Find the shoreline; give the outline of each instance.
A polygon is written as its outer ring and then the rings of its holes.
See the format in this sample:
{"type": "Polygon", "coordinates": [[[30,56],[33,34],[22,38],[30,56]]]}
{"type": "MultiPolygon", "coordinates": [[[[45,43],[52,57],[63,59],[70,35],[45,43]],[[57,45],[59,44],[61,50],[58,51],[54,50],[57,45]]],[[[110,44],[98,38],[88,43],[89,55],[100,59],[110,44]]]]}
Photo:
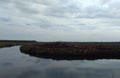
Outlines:
{"type": "Polygon", "coordinates": [[[90,60],[99,59],[120,59],[120,42],[41,42],[31,41],[33,42],[29,41],[18,41],[20,40],[14,41],[10,41],[10,40],[8,41],[0,42],[0,48],[9,47],[20,45],[20,49],[21,53],[23,53],[33,56],[43,58],[48,58],[58,60],[77,60],[75,59],[81,60],[86,59],[90,60]]]}

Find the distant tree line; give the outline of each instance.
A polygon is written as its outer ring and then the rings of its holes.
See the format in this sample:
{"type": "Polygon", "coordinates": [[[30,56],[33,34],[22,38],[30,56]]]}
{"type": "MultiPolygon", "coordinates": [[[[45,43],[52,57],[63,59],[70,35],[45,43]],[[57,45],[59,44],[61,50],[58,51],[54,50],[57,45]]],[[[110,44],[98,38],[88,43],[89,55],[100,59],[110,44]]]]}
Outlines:
{"type": "Polygon", "coordinates": [[[0,42],[17,42],[18,44],[18,42],[22,43],[26,43],[31,42],[29,43],[33,42],[33,43],[38,41],[32,40],[0,40],[0,42]]]}

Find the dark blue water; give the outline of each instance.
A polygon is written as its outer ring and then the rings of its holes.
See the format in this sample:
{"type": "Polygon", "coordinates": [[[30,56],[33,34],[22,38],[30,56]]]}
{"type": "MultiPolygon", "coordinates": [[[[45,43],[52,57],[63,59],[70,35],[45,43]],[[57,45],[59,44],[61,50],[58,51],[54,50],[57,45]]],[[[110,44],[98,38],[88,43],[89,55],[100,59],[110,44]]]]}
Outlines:
{"type": "Polygon", "coordinates": [[[106,59],[98,60],[92,60],[94,61],[88,60],[74,60],[70,61],[64,60],[59,61],[50,59],[46,59],[33,57],[22,53],[19,50],[19,46],[15,46],[17,47],[5,48],[1,48],[0,51],[0,78],[120,78],[120,60],[104,60],[106,59]]]}

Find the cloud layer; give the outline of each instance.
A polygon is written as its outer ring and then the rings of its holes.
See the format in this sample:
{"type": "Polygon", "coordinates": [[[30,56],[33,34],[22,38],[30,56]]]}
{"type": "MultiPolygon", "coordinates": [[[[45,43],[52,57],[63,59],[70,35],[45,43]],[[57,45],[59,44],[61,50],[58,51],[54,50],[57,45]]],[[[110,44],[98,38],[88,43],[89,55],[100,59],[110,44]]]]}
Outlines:
{"type": "Polygon", "coordinates": [[[33,39],[41,41],[117,41],[115,40],[120,41],[119,32],[120,34],[120,4],[120,0],[28,0],[21,1],[19,0],[1,0],[0,3],[0,38],[3,39],[33,39]]]}

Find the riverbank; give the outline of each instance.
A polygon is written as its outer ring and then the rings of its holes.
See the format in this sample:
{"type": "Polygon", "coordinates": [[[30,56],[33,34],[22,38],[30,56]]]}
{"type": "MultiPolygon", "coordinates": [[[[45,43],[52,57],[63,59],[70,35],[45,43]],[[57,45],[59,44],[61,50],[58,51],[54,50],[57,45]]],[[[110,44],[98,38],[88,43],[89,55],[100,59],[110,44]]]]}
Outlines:
{"type": "Polygon", "coordinates": [[[31,44],[36,43],[36,41],[31,41],[27,40],[29,41],[25,40],[27,41],[23,40],[0,40],[0,48],[9,47],[20,45],[31,44]]]}
{"type": "Polygon", "coordinates": [[[11,43],[0,43],[0,48],[8,47],[17,46],[19,44],[11,43]]]}
{"type": "Polygon", "coordinates": [[[23,53],[25,53],[33,56],[46,58],[59,59],[57,60],[62,59],[69,59],[67,60],[71,59],[69,60],[76,59],[120,59],[120,44],[118,43],[99,43],[101,42],[97,43],[87,43],[81,42],[83,43],[79,42],[81,43],[77,42],[79,43],[75,42],[50,42],[42,44],[37,44],[23,45],[20,47],[20,51],[23,53]]]}
{"type": "Polygon", "coordinates": [[[27,41],[1,41],[0,44],[0,48],[9,47],[20,45],[21,45],[20,50],[23,53],[28,54],[32,56],[43,58],[48,58],[60,60],[65,59],[69,60],[80,59],[92,59],[90,60],[95,59],[120,59],[120,42],[43,42],[27,41]]]}

